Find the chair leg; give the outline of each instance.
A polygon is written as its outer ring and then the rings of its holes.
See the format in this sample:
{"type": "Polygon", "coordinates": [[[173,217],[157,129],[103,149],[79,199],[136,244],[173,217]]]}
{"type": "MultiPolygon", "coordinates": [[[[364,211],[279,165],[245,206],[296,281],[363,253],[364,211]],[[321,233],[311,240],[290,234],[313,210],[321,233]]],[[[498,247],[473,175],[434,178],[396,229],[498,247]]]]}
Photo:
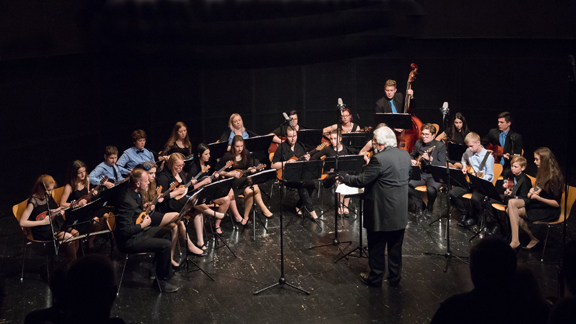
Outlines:
{"type": "Polygon", "coordinates": [[[128,256],[130,255],[126,254],[125,261],[123,266],[121,276],[118,285],[117,296],[118,296],[120,291],[123,278],[125,271],[125,269],[127,264],[128,256]]]}
{"type": "Polygon", "coordinates": [[[547,227],[547,231],[544,243],[543,251],[541,257],[541,262],[543,262],[543,260],[547,244],[548,237],[549,235],[550,226],[548,223],[547,227]]]}
{"type": "Polygon", "coordinates": [[[22,261],[21,278],[21,282],[23,282],[24,270],[25,262],[26,250],[27,245],[26,238],[24,238],[23,242],[23,246],[22,251],[23,249],[22,256],[22,261]]]}

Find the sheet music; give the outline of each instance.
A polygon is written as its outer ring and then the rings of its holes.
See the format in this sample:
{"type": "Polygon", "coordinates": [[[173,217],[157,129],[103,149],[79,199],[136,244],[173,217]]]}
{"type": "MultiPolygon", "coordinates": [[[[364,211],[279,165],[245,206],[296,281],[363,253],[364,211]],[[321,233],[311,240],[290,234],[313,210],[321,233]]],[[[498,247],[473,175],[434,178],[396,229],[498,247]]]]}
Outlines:
{"type": "Polygon", "coordinates": [[[363,194],[364,192],[364,188],[361,188],[351,187],[344,184],[339,184],[337,187],[336,192],[342,195],[350,195],[363,194]]]}

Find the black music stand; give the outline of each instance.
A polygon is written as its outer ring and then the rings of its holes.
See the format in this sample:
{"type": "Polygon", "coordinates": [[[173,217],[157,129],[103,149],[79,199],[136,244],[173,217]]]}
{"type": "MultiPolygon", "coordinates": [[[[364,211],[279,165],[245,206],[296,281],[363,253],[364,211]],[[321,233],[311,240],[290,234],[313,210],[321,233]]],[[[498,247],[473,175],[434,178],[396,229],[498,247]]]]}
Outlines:
{"type": "Polygon", "coordinates": [[[353,132],[349,133],[345,133],[341,134],[342,140],[342,145],[355,148],[361,148],[365,146],[368,141],[372,138],[372,134],[369,132],[353,132]]]}
{"type": "MultiPolygon", "coordinates": [[[[316,180],[321,177],[322,172],[323,160],[312,160],[310,161],[298,161],[291,163],[285,163],[282,178],[283,176],[283,183],[288,182],[298,183],[302,184],[303,181],[310,180],[316,180]]],[[[312,217],[309,210],[304,205],[301,210],[304,210],[303,215],[307,214],[315,221],[312,217]]],[[[287,228],[292,220],[286,225],[287,228]]]]}
{"type": "Polygon", "coordinates": [[[244,140],[244,144],[246,149],[250,152],[252,152],[267,151],[271,144],[273,139],[274,135],[264,135],[260,136],[256,136],[245,139],[244,140]]]}
{"type": "Polygon", "coordinates": [[[412,129],[412,123],[411,114],[405,113],[375,113],[374,118],[376,124],[385,123],[389,128],[394,129],[412,129]]]}
{"type": "MultiPolygon", "coordinates": [[[[196,191],[190,196],[186,196],[180,199],[187,199],[185,204],[181,210],[177,218],[177,221],[181,220],[184,216],[190,212],[198,202],[197,199],[198,195],[204,190],[201,188],[196,191]]],[[[190,272],[199,270],[203,273],[213,281],[216,280],[211,276],[198,265],[195,261],[190,258],[187,245],[189,238],[188,230],[186,230],[186,241],[185,246],[186,244],[185,252],[186,250],[185,267],[189,273],[190,272]],[[197,269],[195,270],[190,270],[189,262],[193,264],[197,269]]]]}
{"type": "MultiPolygon", "coordinates": [[[[208,204],[214,202],[214,200],[227,196],[230,191],[232,187],[234,182],[234,178],[225,179],[216,181],[204,186],[200,189],[201,191],[197,196],[197,205],[208,204]]],[[[235,257],[237,257],[226,242],[218,232],[212,231],[213,236],[215,239],[215,245],[218,245],[219,240],[235,257]]],[[[214,219],[215,217],[216,210],[214,210],[214,219]]]]}
{"type": "Polygon", "coordinates": [[[421,180],[421,171],[420,167],[416,165],[412,165],[411,167],[412,171],[410,176],[410,180],[414,180],[416,181],[421,180]]]}
{"type": "MultiPolygon", "coordinates": [[[[461,169],[450,168],[449,170],[450,180],[450,184],[462,187],[466,189],[470,188],[465,176],[461,169]]],[[[429,170],[433,177],[435,181],[440,182],[446,184],[448,183],[448,177],[445,166],[440,166],[430,165],[429,170]]]]}
{"type": "Polygon", "coordinates": [[[108,189],[103,190],[99,195],[99,198],[107,202],[106,205],[115,205],[116,201],[117,198],[120,197],[120,192],[127,186],[129,181],[126,181],[129,179],[125,179],[114,186],[108,189]]]}
{"type": "Polygon", "coordinates": [[[459,162],[461,161],[463,155],[467,149],[466,145],[457,144],[453,142],[448,142],[447,144],[447,148],[449,153],[448,156],[450,161],[454,161],[459,162]]]}
{"type": "MultiPolygon", "coordinates": [[[[270,169],[248,175],[247,177],[249,184],[250,189],[254,192],[254,185],[267,182],[271,180],[276,179],[277,175],[277,169],[270,169]]],[[[253,235],[253,240],[256,241],[256,199],[253,199],[252,210],[253,235]]],[[[266,231],[268,230],[265,224],[259,216],[258,219],[266,231]]]]}
{"type": "MultiPolygon", "coordinates": [[[[470,174],[468,175],[474,189],[478,191],[485,196],[482,203],[483,207],[482,217],[481,221],[481,225],[475,235],[468,240],[471,241],[482,233],[485,236],[487,229],[487,224],[486,209],[492,208],[490,203],[490,199],[493,199],[498,202],[503,203],[502,198],[491,181],[485,180],[470,174]]],[[[497,218],[497,219],[499,223],[499,219],[497,218]]]]}
{"type": "Polygon", "coordinates": [[[298,142],[302,143],[307,150],[314,147],[318,146],[318,143],[320,143],[322,138],[322,129],[301,129],[297,131],[297,134],[298,142]]]}
{"type": "MultiPolygon", "coordinates": [[[[339,172],[346,173],[355,173],[360,171],[365,164],[364,157],[363,155],[343,155],[339,157],[339,172]]],[[[324,161],[324,173],[331,174],[335,172],[336,162],[336,157],[327,157],[324,161]]],[[[327,211],[322,210],[322,215],[327,211]]],[[[341,206],[340,205],[339,199],[338,202],[337,206],[341,206]]],[[[335,197],[337,200],[337,194],[335,197]]],[[[334,214],[337,216],[337,213],[334,214]]],[[[336,227],[337,229],[337,222],[336,227]]]]}
{"type": "Polygon", "coordinates": [[[221,157],[227,152],[228,148],[228,143],[229,142],[225,141],[223,142],[219,142],[209,143],[208,146],[209,147],[211,156],[216,157],[221,157]]]}

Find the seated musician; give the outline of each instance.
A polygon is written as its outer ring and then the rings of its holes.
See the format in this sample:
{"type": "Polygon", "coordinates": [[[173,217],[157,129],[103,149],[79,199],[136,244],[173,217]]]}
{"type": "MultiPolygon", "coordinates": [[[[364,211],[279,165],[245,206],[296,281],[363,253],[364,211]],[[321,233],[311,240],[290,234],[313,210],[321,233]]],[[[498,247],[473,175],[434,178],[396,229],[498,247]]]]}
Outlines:
{"type": "Polygon", "coordinates": [[[252,135],[253,137],[254,133],[249,131],[244,127],[242,117],[237,113],[233,113],[229,119],[228,125],[229,129],[224,132],[220,137],[219,142],[228,142],[228,150],[230,150],[232,143],[233,138],[236,136],[240,136],[244,139],[248,138],[252,135]]]}
{"type": "Polygon", "coordinates": [[[409,197],[414,201],[421,212],[425,215],[426,213],[431,216],[433,213],[433,208],[441,183],[435,181],[433,177],[427,169],[428,165],[446,166],[446,148],[443,143],[434,139],[437,131],[434,125],[428,123],[421,126],[421,138],[416,141],[413,151],[410,155],[412,165],[418,165],[417,159],[421,157],[421,172],[420,174],[421,180],[410,180],[409,185],[409,197]],[[428,202],[426,206],[415,188],[422,185],[426,185],[428,202]]]}
{"type": "MultiPolygon", "coordinates": [[[[376,113],[398,113],[403,112],[404,106],[404,97],[402,93],[397,92],[397,86],[396,81],[392,80],[387,80],[384,88],[385,96],[379,99],[376,103],[376,107],[375,109],[376,113]]],[[[407,94],[413,97],[414,93],[412,89],[408,89],[407,94]]]]}
{"type": "MultiPolygon", "coordinates": [[[[493,168],[494,164],[494,158],[482,145],[480,141],[480,137],[477,133],[471,132],[465,138],[465,142],[468,147],[462,157],[461,163],[463,166],[462,172],[466,174],[469,172],[476,176],[482,175],[481,178],[487,181],[492,181],[494,174],[493,168]]],[[[466,207],[461,197],[469,191],[459,186],[455,186],[450,191],[451,201],[456,208],[460,211],[461,217],[459,225],[464,226],[473,226],[477,221],[477,217],[482,211],[482,202],[485,196],[477,190],[473,190],[471,200],[472,207],[470,211],[466,207]]]]}
{"type": "Polygon", "coordinates": [[[170,234],[170,229],[150,226],[152,221],[150,217],[146,216],[140,224],[136,224],[137,219],[144,209],[143,200],[140,194],[147,190],[150,182],[148,173],[144,170],[140,169],[135,169],[130,174],[130,181],[128,186],[122,191],[117,208],[116,223],[114,234],[119,250],[124,253],[131,253],[152,252],[155,254],[156,278],[159,282],[163,292],[176,292],[179,288],[170,284],[168,281],[171,276],[171,252],[171,242],[167,238],[170,234]]]}
{"type": "MultiPolygon", "coordinates": [[[[338,135],[337,131],[333,130],[330,135],[330,142],[331,146],[328,146],[317,152],[312,155],[311,158],[313,160],[318,160],[324,157],[330,157],[355,154],[357,153],[357,151],[349,147],[342,144],[342,137],[338,135]]],[[[349,215],[349,211],[348,207],[350,199],[338,194],[339,200],[340,202],[339,207],[338,214],[343,215],[346,217],[349,215]]]]}
{"type": "MultiPolygon", "coordinates": [[[[502,156],[496,159],[500,158],[500,162],[503,166],[503,170],[502,174],[504,178],[508,178],[510,175],[510,161],[513,155],[521,155],[523,146],[522,136],[519,134],[511,130],[511,126],[512,120],[510,112],[503,112],[498,115],[498,128],[491,129],[487,135],[482,140],[482,144],[487,148],[489,144],[493,146],[498,146],[502,148],[503,152],[502,156]]],[[[489,151],[492,153],[492,149],[489,151]]]]}
{"type": "MultiPolygon", "coordinates": [[[[132,134],[132,138],[134,146],[124,151],[121,157],[118,159],[117,164],[119,166],[131,170],[138,164],[146,162],[146,161],[155,162],[153,153],[146,149],[145,146],[147,137],[145,131],[138,129],[140,130],[135,130],[132,134]]],[[[163,160],[163,156],[158,159],[163,160]]]]}
{"type": "MultiPolygon", "coordinates": [[[[306,161],[310,161],[310,156],[306,151],[303,145],[297,141],[297,131],[291,128],[288,128],[287,135],[287,140],[281,144],[274,154],[271,167],[278,170],[282,169],[285,163],[291,163],[297,161],[291,157],[302,157],[306,161]]],[[[298,189],[299,199],[296,206],[296,211],[298,215],[301,215],[304,208],[315,221],[318,217],[313,206],[312,199],[312,195],[316,186],[312,180],[306,180],[308,181],[297,182],[287,181],[286,186],[298,189]]]]}
{"type": "Polygon", "coordinates": [[[165,145],[162,152],[162,157],[163,155],[165,161],[168,157],[172,153],[180,153],[184,156],[187,157],[192,154],[191,143],[187,131],[187,125],[183,122],[180,121],[175,124],[171,136],[165,145]]]}
{"type": "MultiPolygon", "coordinates": [[[[64,207],[58,207],[52,196],[52,191],[55,187],[56,183],[50,175],[41,175],[37,180],[33,188],[31,197],[29,199],[26,208],[21,217],[20,222],[20,226],[30,228],[34,240],[47,241],[52,239],[52,231],[50,227],[50,216],[36,221],[38,215],[48,211],[49,208],[53,216],[62,213],[64,207]]],[[[58,240],[66,240],[78,235],[77,230],[64,231],[60,231],[63,224],[63,218],[59,216],[52,219],[54,233],[54,238],[58,240]]],[[[79,240],[68,242],[63,244],[65,254],[69,262],[76,260],[76,255],[79,245],[79,240]]]]}
{"type": "Polygon", "coordinates": [[[103,177],[107,176],[109,180],[102,184],[108,189],[112,187],[117,183],[124,180],[124,175],[129,175],[129,170],[126,169],[117,165],[118,155],[118,149],[114,146],[107,146],[105,149],[104,158],[104,162],[101,162],[95,169],[90,172],[89,176],[89,180],[92,185],[98,185],[103,177]]]}
{"type": "Polygon", "coordinates": [[[461,145],[465,145],[464,140],[466,136],[470,132],[464,115],[459,112],[455,114],[454,119],[452,125],[439,135],[435,139],[439,141],[444,141],[445,143],[450,142],[461,145]]]}
{"type": "MultiPolygon", "coordinates": [[[[176,183],[179,187],[168,194],[163,201],[158,206],[159,210],[165,212],[173,212],[180,213],[188,200],[185,195],[190,191],[198,188],[203,185],[210,183],[210,179],[208,178],[200,182],[196,180],[192,179],[190,184],[190,188],[185,188],[186,182],[186,177],[183,171],[184,164],[184,156],[179,153],[172,153],[167,160],[167,166],[157,175],[157,185],[162,187],[162,192],[165,193],[173,183],[176,183]]],[[[204,225],[203,212],[210,216],[214,215],[218,218],[223,218],[224,214],[211,211],[206,205],[194,205],[194,210],[190,211],[190,216],[192,216],[197,236],[196,246],[187,238],[185,225],[180,219],[177,223],[180,235],[184,238],[190,252],[196,255],[204,256],[204,238],[203,233],[204,225]],[[197,251],[196,247],[202,250],[197,251]]],[[[172,217],[162,219],[160,226],[177,221],[172,217]]]]}
{"type": "Polygon", "coordinates": [[[510,221],[512,236],[510,246],[514,249],[520,246],[518,228],[522,228],[529,235],[531,240],[525,248],[530,250],[539,243],[539,240],[533,235],[528,226],[527,222],[542,221],[546,222],[558,220],[561,210],[560,204],[564,188],[564,178],[554,155],[547,147],[540,147],[534,153],[534,162],[538,168],[535,187],[531,188],[526,198],[514,199],[510,199],[508,203],[508,212],[510,221]]]}
{"type": "MultiPolygon", "coordinates": [[[[197,176],[208,167],[215,168],[215,165],[211,159],[209,147],[206,144],[202,143],[198,145],[197,152],[197,158],[192,163],[188,176],[187,181],[190,181],[193,177],[197,176]]],[[[230,189],[229,195],[215,200],[214,202],[219,205],[218,211],[221,213],[225,213],[230,209],[234,218],[237,223],[241,223],[243,219],[238,210],[233,189],[230,189]]],[[[222,219],[216,217],[215,224],[215,229],[218,234],[223,234],[220,226],[222,219]]],[[[216,169],[211,172],[208,171],[202,175],[208,175],[213,174],[215,179],[219,179],[218,169],[216,169]]]]}
{"type": "Polygon", "coordinates": [[[279,144],[284,141],[280,137],[286,136],[288,127],[291,127],[298,131],[302,129],[306,129],[307,128],[299,124],[299,122],[298,115],[296,110],[291,110],[288,115],[291,120],[288,126],[287,124],[277,128],[271,133],[269,134],[274,135],[272,142],[275,143],[279,144]]]}
{"type": "Polygon", "coordinates": [[[503,201],[514,198],[527,198],[529,192],[531,188],[531,180],[524,172],[527,165],[527,162],[525,158],[521,156],[513,156],[511,162],[511,171],[512,177],[509,179],[504,179],[503,188],[505,189],[504,193],[504,197],[503,201]]]}
{"type": "MultiPolygon", "coordinates": [[[[82,198],[90,194],[93,197],[98,195],[98,191],[91,189],[90,183],[86,171],[86,166],[81,160],[75,160],[70,167],[68,171],[67,180],[63,193],[61,197],[60,206],[65,208],[68,207],[73,203],[75,207],[80,207],[85,206],[88,202],[88,200],[82,198]]],[[[104,230],[106,226],[104,218],[109,209],[106,208],[102,208],[93,214],[94,220],[91,227],[85,226],[77,229],[83,233],[89,230],[91,232],[104,230]]],[[[88,240],[88,249],[92,249],[95,238],[95,236],[90,236],[88,240]]]]}
{"type": "Polygon", "coordinates": [[[232,177],[236,178],[233,187],[236,195],[243,194],[245,198],[244,203],[244,214],[240,224],[245,226],[249,219],[250,213],[254,199],[265,217],[270,218],[273,216],[272,212],[267,208],[262,199],[260,190],[258,185],[254,183],[254,192],[250,187],[247,180],[239,170],[250,170],[251,172],[255,172],[254,168],[257,164],[255,160],[244,146],[244,137],[237,135],[233,137],[230,151],[226,152],[217,165],[216,168],[218,170],[222,169],[228,161],[235,161],[232,168],[235,169],[230,171],[228,170],[222,171],[221,175],[227,177],[232,177]]]}
{"type": "MultiPolygon", "coordinates": [[[[342,133],[359,132],[361,129],[359,125],[352,122],[353,118],[349,109],[348,108],[344,108],[341,113],[341,118],[340,125],[342,133]]],[[[338,129],[339,124],[334,124],[323,129],[323,134],[328,137],[332,131],[338,129]]]]}

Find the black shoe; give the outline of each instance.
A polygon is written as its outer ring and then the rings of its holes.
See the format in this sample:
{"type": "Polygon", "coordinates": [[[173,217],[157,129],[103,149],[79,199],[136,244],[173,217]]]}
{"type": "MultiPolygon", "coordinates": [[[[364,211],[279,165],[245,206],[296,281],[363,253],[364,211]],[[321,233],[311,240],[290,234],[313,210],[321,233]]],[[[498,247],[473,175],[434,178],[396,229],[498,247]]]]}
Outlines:
{"type": "Polygon", "coordinates": [[[359,277],[361,282],[366,285],[371,287],[380,288],[382,285],[382,283],[376,283],[369,281],[368,277],[370,276],[366,273],[360,273],[359,277]]]}
{"type": "Polygon", "coordinates": [[[156,279],[156,275],[154,271],[152,270],[150,270],[149,273],[149,278],[150,280],[154,280],[156,279]]]}
{"type": "Polygon", "coordinates": [[[467,227],[470,227],[476,224],[477,222],[478,221],[474,218],[469,218],[465,220],[464,223],[467,227]]]}
{"type": "Polygon", "coordinates": [[[177,286],[171,284],[166,281],[162,280],[156,280],[153,282],[153,286],[157,289],[161,289],[160,292],[172,293],[176,292],[181,288],[177,286]]]}
{"type": "Polygon", "coordinates": [[[202,250],[202,253],[200,254],[195,253],[190,250],[188,250],[188,254],[200,257],[203,257],[207,255],[207,250],[202,250]]]}

